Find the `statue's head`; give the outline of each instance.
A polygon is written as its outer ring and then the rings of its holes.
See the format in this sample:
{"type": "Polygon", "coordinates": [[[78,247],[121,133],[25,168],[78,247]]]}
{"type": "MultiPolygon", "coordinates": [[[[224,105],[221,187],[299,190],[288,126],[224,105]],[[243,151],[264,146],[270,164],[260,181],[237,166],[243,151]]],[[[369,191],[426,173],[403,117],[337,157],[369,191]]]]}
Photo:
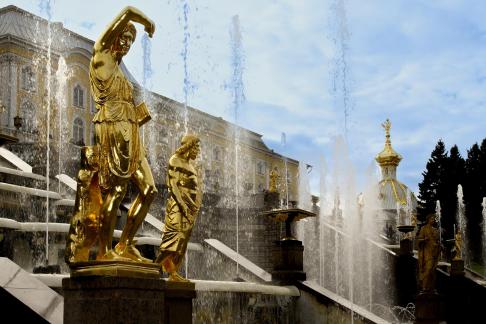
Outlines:
{"type": "Polygon", "coordinates": [[[435,225],[436,215],[435,213],[431,213],[426,216],[426,224],[435,225]]]}
{"type": "Polygon", "coordinates": [[[187,157],[188,158],[193,160],[196,159],[200,151],[200,141],[198,137],[194,135],[188,134],[182,138],[181,145],[177,150],[176,153],[180,155],[186,155],[187,157]]]}
{"type": "Polygon", "coordinates": [[[133,23],[129,22],[125,28],[122,32],[117,38],[113,45],[114,47],[113,49],[117,56],[120,56],[120,58],[126,55],[130,49],[132,45],[135,40],[137,31],[133,23]]]}

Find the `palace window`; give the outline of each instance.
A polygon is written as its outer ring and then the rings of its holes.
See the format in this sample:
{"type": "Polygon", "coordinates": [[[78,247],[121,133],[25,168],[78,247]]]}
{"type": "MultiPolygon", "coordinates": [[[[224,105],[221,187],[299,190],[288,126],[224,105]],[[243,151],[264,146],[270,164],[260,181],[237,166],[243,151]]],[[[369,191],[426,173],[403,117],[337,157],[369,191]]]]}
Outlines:
{"type": "Polygon", "coordinates": [[[26,132],[33,133],[37,131],[37,122],[35,116],[35,108],[33,104],[29,101],[25,101],[21,106],[21,113],[23,117],[23,123],[22,127],[26,132]]]}
{"type": "Polygon", "coordinates": [[[73,92],[73,105],[80,108],[84,108],[84,91],[80,85],[78,84],[74,87],[73,92]]]}
{"type": "Polygon", "coordinates": [[[168,134],[166,129],[162,128],[159,132],[158,135],[158,143],[161,144],[168,145],[169,141],[169,139],[168,134]]]}
{"type": "Polygon", "coordinates": [[[35,78],[35,74],[33,72],[31,67],[30,66],[26,66],[22,68],[21,73],[21,85],[22,89],[29,91],[34,91],[36,82],[35,78]]]}
{"type": "Polygon", "coordinates": [[[213,159],[216,161],[220,161],[222,160],[222,156],[220,147],[215,147],[213,150],[213,159]]]}
{"type": "Polygon", "coordinates": [[[256,171],[258,175],[265,175],[266,171],[266,162],[261,160],[258,160],[256,166],[256,171]]]}
{"type": "Polygon", "coordinates": [[[74,119],[73,126],[73,143],[80,146],[84,145],[84,123],[82,119],[78,117],[74,119]]]}

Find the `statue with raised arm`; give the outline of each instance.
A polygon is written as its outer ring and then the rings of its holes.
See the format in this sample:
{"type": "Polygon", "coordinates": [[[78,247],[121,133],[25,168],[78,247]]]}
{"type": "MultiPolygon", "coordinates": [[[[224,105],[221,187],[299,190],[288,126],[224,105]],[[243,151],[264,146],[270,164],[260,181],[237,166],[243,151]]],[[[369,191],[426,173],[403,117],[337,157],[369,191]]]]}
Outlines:
{"type": "Polygon", "coordinates": [[[95,139],[99,152],[99,168],[98,175],[99,185],[103,194],[103,200],[100,210],[99,254],[98,259],[103,260],[130,260],[140,262],[152,262],[142,256],[135,246],[134,236],[145,217],[157,191],[154,182],[152,174],[145,156],[145,150],[140,139],[139,130],[140,126],[151,118],[144,103],[136,106],[134,101],[133,86],[124,74],[120,66],[122,59],[128,52],[136,36],[136,29],[133,22],[142,24],[151,38],[155,29],[155,23],[138,9],[131,7],[126,7],[107,27],[100,37],[95,43],[89,69],[91,91],[97,110],[93,120],[95,127],[95,139]],[[127,185],[130,180],[140,191],[129,209],[126,223],[119,242],[113,250],[112,246],[112,239],[117,217],[117,211],[127,191],[127,185]]]}
{"type": "Polygon", "coordinates": [[[202,202],[202,195],[201,184],[198,171],[193,162],[198,156],[200,149],[200,142],[199,138],[193,135],[185,135],[182,140],[181,145],[171,157],[168,164],[167,177],[167,183],[169,191],[169,196],[166,206],[165,225],[162,236],[162,241],[159,250],[160,253],[156,261],[161,264],[162,270],[169,273],[169,280],[174,281],[189,281],[178,274],[179,268],[186,252],[192,230],[202,202]]]}

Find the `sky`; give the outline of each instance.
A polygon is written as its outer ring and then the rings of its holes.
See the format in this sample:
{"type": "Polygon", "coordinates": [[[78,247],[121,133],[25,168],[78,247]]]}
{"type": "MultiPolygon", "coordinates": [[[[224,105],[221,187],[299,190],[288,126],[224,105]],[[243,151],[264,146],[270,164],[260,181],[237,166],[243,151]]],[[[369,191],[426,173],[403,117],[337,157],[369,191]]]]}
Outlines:
{"type": "MultiPolygon", "coordinates": [[[[457,143],[462,156],[467,156],[467,149],[486,137],[486,21],[483,16],[486,11],[486,1],[350,0],[274,0],[138,1],[105,0],[66,1],[0,1],[0,7],[12,4],[47,19],[46,4],[50,4],[51,20],[63,23],[65,27],[94,40],[125,5],[132,5],[140,9],[157,24],[151,44],[151,76],[146,85],[150,90],[182,102],[184,98],[184,5],[187,10],[187,75],[190,86],[187,101],[190,106],[233,122],[234,116],[228,85],[232,75],[230,30],[233,16],[238,15],[241,31],[244,94],[246,99],[238,111],[238,124],[263,135],[263,139],[269,147],[292,158],[314,166],[310,176],[312,193],[319,193],[319,172],[322,158],[332,164],[334,142],[340,137],[345,138],[350,158],[359,177],[364,179],[364,174],[384,146],[384,132],[381,125],[388,117],[392,123],[392,145],[403,157],[398,170],[398,178],[416,192],[430,154],[438,140],[442,139],[448,148],[457,143]],[[286,143],[282,146],[281,133],[286,133],[286,143]]],[[[141,37],[144,28],[139,25],[137,39],[124,61],[137,80],[142,80],[143,68],[141,37]]]]}

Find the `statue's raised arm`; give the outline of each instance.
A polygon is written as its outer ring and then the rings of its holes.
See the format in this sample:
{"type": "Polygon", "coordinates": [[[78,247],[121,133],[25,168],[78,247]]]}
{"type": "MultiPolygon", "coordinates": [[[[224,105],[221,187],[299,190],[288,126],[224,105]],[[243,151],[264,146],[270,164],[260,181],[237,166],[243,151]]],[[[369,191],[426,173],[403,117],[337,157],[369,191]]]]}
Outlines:
{"type": "Polygon", "coordinates": [[[151,38],[155,30],[155,26],[154,22],[138,9],[128,6],[122,10],[108,26],[95,43],[92,60],[92,67],[97,79],[104,81],[110,79],[123,58],[128,52],[136,36],[136,29],[132,22],[136,22],[142,24],[151,38]]]}
{"type": "Polygon", "coordinates": [[[122,10],[106,28],[96,42],[94,46],[95,51],[110,50],[113,43],[116,38],[122,34],[122,33],[131,22],[136,22],[141,24],[145,27],[145,31],[148,33],[149,37],[152,37],[155,30],[155,23],[142,12],[138,9],[130,6],[127,6],[122,10]]]}

